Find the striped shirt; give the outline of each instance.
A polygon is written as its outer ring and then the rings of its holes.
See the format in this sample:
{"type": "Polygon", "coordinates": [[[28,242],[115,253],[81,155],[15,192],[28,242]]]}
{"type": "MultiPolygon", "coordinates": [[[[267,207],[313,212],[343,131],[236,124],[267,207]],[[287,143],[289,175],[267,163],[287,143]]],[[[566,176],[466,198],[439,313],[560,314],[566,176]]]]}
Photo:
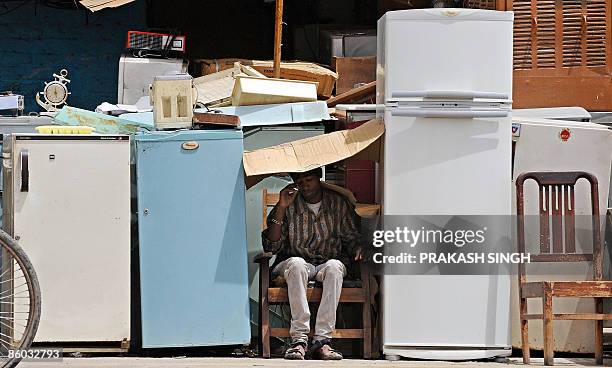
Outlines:
{"type": "MultiPolygon", "coordinates": [[[[319,265],[331,259],[338,259],[346,265],[354,255],[355,251],[362,241],[361,236],[356,225],[356,214],[352,205],[345,197],[329,189],[323,188],[321,205],[317,215],[310,209],[300,194],[286,210],[284,219],[281,228],[281,238],[277,241],[270,241],[267,237],[267,230],[262,231],[262,242],[264,250],[278,254],[275,264],[290,257],[303,257],[308,263],[319,265]]],[[[271,220],[275,215],[278,207],[278,203],[267,218],[268,229],[272,224],[271,220]]]]}

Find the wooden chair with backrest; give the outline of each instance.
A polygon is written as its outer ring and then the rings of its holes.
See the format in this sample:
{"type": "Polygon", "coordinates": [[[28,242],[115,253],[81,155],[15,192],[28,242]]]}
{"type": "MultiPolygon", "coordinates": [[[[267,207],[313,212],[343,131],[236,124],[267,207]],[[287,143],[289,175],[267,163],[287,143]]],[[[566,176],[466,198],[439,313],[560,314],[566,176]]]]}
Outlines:
{"type": "Polygon", "coordinates": [[[540,237],[539,254],[531,255],[531,262],[593,262],[593,281],[546,281],[528,282],[524,263],[518,266],[520,314],[523,360],[528,365],[530,361],[528,326],[528,320],[543,320],[544,348],[544,365],[554,365],[553,320],[595,320],[595,357],[597,364],[603,364],[603,320],[612,320],[612,314],[603,314],[603,298],[612,297],[612,281],[602,281],[603,256],[602,251],[602,240],[597,179],[594,175],[584,172],[528,172],[518,176],[516,180],[517,211],[518,219],[517,233],[518,252],[526,253],[525,233],[524,183],[528,180],[533,180],[539,185],[539,233],[540,237]],[[575,185],[579,179],[586,179],[590,184],[593,252],[589,254],[576,254],[575,219],[575,185]],[[595,313],[573,313],[553,314],[553,298],[595,298],[595,313]],[[528,314],[527,302],[528,298],[542,298],[543,314],[528,314]]]}
{"type": "MultiPolygon", "coordinates": [[[[262,358],[270,358],[270,337],[278,337],[283,338],[290,337],[288,328],[270,328],[269,319],[269,306],[289,303],[288,295],[286,286],[280,287],[270,285],[270,260],[273,254],[265,252],[255,256],[255,262],[260,264],[259,277],[259,350],[262,358]]],[[[356,283],[344,280],[339,303],[357,303],[362,305],[362,328],[354,329],[335,329],[332,338],[349,339],[363,339],[363,359],[371,359],[371,339],[372,341],[370,279],[366,266],[360,266],[361,278],[360,283],[356,283]]],[[[267,223],[268,210],[276,205],[279,199],[279,193],[269,193],[264,188],[263,193],[263,209],[262,218],[264,231],[267,223]]],[[[307,287],[307,299],[309,303],[319,303],[322,295],[322,288],[315,284],[315,287],[307,287]]]]}

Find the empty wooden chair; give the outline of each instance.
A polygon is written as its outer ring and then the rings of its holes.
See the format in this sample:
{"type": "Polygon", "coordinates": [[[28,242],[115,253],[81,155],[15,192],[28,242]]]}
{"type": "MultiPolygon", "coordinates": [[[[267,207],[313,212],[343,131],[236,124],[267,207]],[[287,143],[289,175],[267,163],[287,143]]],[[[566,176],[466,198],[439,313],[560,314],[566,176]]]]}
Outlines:
{"type": "Polygon", "coordinates": [[[526,253],[525,232],[524,184],[528,180],[533,180],[539,185],[539,254],[531,255],[531,262],[593,262],[593,281],[547,281],[527,282],[526,266],[520,263],[518,269],[522,347],[524,364],[529,364],[530,360],[528,325],[528,320],[543,320],[544,346],[544,365],[554,365],[553,320],[594,320],[595,346],[595,357],[597,364],[603,364],[603,320],[612,320],[612,314],[603,314],[603,298],[612,297],[612,281],[602,281],[603,254],[597,178],[591,174],[584,172],[528,172],[517,176],[516,187],[518,224],[517,234],[518,252],[526,253]],[[588,254],[576,254],[575,219],[575,186],[578,180],[584,178],[590,183],[593,252],[588,254]],[[572,313],[554,314],[552,306],[554,298],[595,298],[595,313],[572,313]],[[529,314],[527,308],[527,298],[542,298],[543,313],[529,314]]]}

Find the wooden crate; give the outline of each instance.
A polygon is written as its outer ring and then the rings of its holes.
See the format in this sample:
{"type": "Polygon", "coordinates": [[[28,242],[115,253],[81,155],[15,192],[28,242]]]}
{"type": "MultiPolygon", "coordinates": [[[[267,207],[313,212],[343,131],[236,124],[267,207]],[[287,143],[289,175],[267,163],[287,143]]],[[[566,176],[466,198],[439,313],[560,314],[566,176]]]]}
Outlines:
{"type": "Polygon", "coordinates": [[[334,57],[332,61],[332,66],[338,75],[338,79],[336,83],[336,95],[342,94],[359,86],[376,80],[376,57],[334,57]]]}

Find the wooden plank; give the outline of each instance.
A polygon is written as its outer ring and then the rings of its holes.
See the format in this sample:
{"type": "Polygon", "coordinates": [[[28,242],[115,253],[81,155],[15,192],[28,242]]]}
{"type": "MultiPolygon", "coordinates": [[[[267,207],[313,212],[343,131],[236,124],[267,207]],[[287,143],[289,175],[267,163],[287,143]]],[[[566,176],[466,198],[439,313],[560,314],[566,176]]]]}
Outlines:
{"type": "MultiPolygon", "coordinates": [[[[332,334],[332,338],[363,338],[363,329],[336,329],[332,334]]],[[[271,336],[276,337],[280,337],[285,338],[290,337],[290,332],[289,328],[271,328],[271,336]]],[[[314,336],[312,332],[307,335],[310,337],[314,336]]]]}
{"type": "Polygon", "coordinates": [[[359,217],[364,218],[373,218],[379,215],[381,206],[378,204],[370,204],[356,203],[355,206],[355,211],[359,217]]]}
{"type": "Polygon", "coordinates": [[[267,193],[266,199],[265,202],[266,206],[274,206],[278,203],[280,196],[280,194],[278,193],[267,193]]]}
{"type": "MultiPolygon", "coordinates": [[[[553,320],[591,320],[595,321],[612,320],[612,314],[598,313],[561,313],[557,314],[553,314],[553,320]]],[[[527,314],[522,317],[523,320],[543,320],[543,314],[527,314]]]]}
{"type": "Polygon", "coordinates": [[[206,126],[234,127],[240,126],[240,118],[235,115],[207,112],[194,112],[194,126],[200,125],[205,127],[206,126]]]}
{"type": "MultiPolygon", "coordinates": [[[[596,364],[603,365],[603,319],[598,319],[595,324],[595,343],[594,352],[596,364]]],[[[603,299],[599,298],[595,300],[595,309],[597,314],[603,314],[603,299]]],[[[606,319],[612,319],[611,317],[606,319]]]]}
{"type": "Polygon", "coordinates": [[[266,200],[267,202],[268,195],[267,190],[265,187],[262,191],[262,231],[266,230],[267,226],[268,206],[266,200]]]}
{"type": "Polygon", "coordinates": [[[526,283],[522,284],[521,288],[522,296],[523,298],[527,298],[542,297],[544,288],[543,282],[532,282],[530,283],[526,283]]]}
{"type": "MultiPolygon", "coordinates": [[[[341,303],[361,303],[365,301],[365,296],[363,288],[343,288],[341,293],[340,300],[341,303]]],[[[270,304],[288,303],[288,299],[287,288],[268,288],[268,299],[270,304]]],[[[320,302],[322,294],[322,288],[307,288],[307,298],[308,302],[313,303],[320,302]]]]}
{"type": "Polygon", "coordinates": [[[574,75],[549,76],[543,75],[525,75],[524,71],[514,71],[513,84],[513,108],[522,108],[556,107],[569,106],[581,106],[588,110],[599,111],[612,110],[612,90],[610,86],[610,75],[604,70],[600,76],[586,75],[580,76],[582,71],[577,68],[562,68],[573,71],[574,75]]]}
{"type": "Polygon", "coordinates": [[[593,260],[593,254],[541,254],[539,255],[531,255],[530,260],[532,262],[589,262],[593,260]]]}
{"type": "Polygon", "coordinates": [[[543,348],[544,352],[544,365],[554,365],[554,350],[553,327],[553,311],[552,309],[553,305],[552,303],[553,299],[552,292],[550,286],[546,283],[544,283],[544,295],[542,299],[543,305],[543,322],[544,344],[543,348]]]}
{"type": "Polygon", "coordinates": [[[339,104],[346,103],[357,103],[362,102],[369,99],[374,99],[376,91],[376,82],[374,81],[363,86],[331,98],[327,100],[328,107],[333,107],[339,104]]]}
{"type": "Polygon", "coordinates": [[[543,318],[543,314],[526,314],[521,317],[522,322],[523,321],[534,320],[542,320],[543,318]]]}
{"type": "Polygon", "coordinates": [[[274,78],[280,78],[280,73],[281,51],[282,42],[283,6],[283,0],[276,0],[275,25],[274,51],[274,78]]]}
{"type": "Polygon", "coordinates": [[[563,252],[563,237],[562,218],[562,194],[562,185],[551,186],[552,190],[551,197],[552,198],[550,203],[552,215],[552,230],[553,252],[558,254],[563,252]]]}
{"type": "Polygon", "coordinates": [[[376,57],[334,57],[332,60],[332,67],[338,74],[338,79],[336,83],[336,94],[341,94],[349,91],[361,84],[366,84],[376,80],[376,57]]]}
{"type": "Polygon", "coordinates": [[[259,350],[261,353],[263,358],[270,358],[270,337],[269,314],[269,299],[267,290],[269,290],[269,263],[265,262],[261,264],[259,271],[259,325],[259,336],[258,340],[259,350]]]}
{"type": "Polygon", "coordinates": [[[612,281],[563,281],[559,282],[550,282],[553,295],[561,297],[612,297],[612,281]]]}
{"type": "Polygon", "coordinates": [[[371,317],[370,282],[370,278],[368,270],[366,265],[362,263],[360,266],[361,276],[365,298],[366,300],[362,306],[362,316],[363,338],[363,359],[370,359],[372,356],[372,334],[371,317]]]}
{"type": "Polygon", "coordinates": [[[600,321],[607,320],[612,320],[612,314],[598,313],[577,313],[573,314],[554,314],[554,319],[557,320],[596,320],[600,321]]]}
{"type": "Polygon", "coordinates": [[[564,193],[565,213],[564,219],[565,221],[565,253],[575,253],[575,212],[574,207],[575,203],[574,186],[572,185],[566,185],[564,193]]]}
{"type": "Polygon", "coordinates": [[[563,42],[564,36],[563,27],[564,13],[563,0],[556,0],[555,3],[554,32],[555,52],[555,68],[563,68],[563,42]]]}

